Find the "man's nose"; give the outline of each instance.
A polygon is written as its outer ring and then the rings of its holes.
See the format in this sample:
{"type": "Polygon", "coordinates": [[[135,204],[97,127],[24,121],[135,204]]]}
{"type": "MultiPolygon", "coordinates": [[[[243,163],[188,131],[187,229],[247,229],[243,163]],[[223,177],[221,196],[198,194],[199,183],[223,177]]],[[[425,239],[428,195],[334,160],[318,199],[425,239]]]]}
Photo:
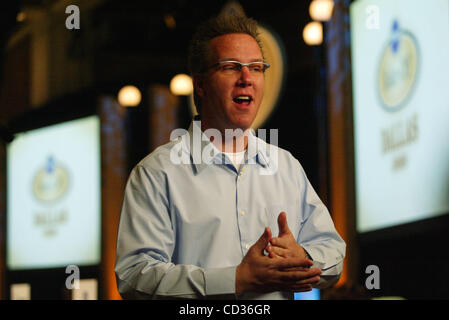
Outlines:
{"type": "Polygon", "coordinates": [[[248,67],[246,66],[242,66],[242,68],[240,72],[240,76],[238,81],[238,85],[241,86],[251,86],[252,84],[252,76],[250,71],[248,67]]]}

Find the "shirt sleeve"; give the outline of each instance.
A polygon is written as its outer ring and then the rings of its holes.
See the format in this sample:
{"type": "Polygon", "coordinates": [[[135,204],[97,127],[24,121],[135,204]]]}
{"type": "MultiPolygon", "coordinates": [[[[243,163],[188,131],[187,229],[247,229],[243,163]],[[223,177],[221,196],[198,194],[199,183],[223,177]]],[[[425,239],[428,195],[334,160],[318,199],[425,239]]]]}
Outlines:
{"type": "Polygon", "coordinates": [[[321,268],[322,272],[320,276],[321,280],[315,287],[322,288],[329,286],[337,282],[341,275],[343,268],[343,262],[345,255],[346,247],[345,243],[336,230],[328,210],[319,198],[312,186],[308,180],[304,171],[300,165],[300,184],[301,200],[303,216],[303,223],[297,236],[297,241],[305,250],[312,259],[314,263],[313,267],[321,268]]]}
{"type": "Polygon", "coordinates": [[[175,246],[175,234],[170,215],[168,198],[163,173],[159,172],[152,172],[141,165],[137,165],[132,171],[127,183],[122,207],[117,240],[117,252],[115,268],[118,290],[124,299],[162,299],[185,298],[199,299],[211,297],[230,298],[235,297],[235,277],[236,267],[207,269],[192,265],[176,264],[172,263],[171,259],[175,246]]]}

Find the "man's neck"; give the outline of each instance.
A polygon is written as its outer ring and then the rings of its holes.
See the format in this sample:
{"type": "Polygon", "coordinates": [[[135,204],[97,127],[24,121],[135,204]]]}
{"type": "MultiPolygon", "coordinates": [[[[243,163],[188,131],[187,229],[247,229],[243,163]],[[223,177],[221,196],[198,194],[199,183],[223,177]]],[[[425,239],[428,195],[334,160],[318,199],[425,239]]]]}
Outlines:
{"type": "Polygon", "coordinates": [[[201,119],[201,129],[214,145],[216,148],[222,152],[232,153],[241,152],[247,149],[248,141],[248,136],[250,133],[250,128],[232,128],[234,129],[216,128],[208,125],[208,122],[201,119]],[[216,139],[212,134],[208,134],[208,129],[214,129],[219,131],[222,139],[216,139]]]}
{"type": "MultiPolygon", "coordinates": [[[[224,138],[221,145],[221,149],[222,152],[233,153],[241,152],[246,150],[248,143],[248,137],[246,132],[244,131],[242,135],[240,135],[237,137],[232,137],[229,139],[224,138]]],[[[214,144],[219,150],[220,150],[218,146],[214,144]]],[[[248,129],[247,132],[249,132],[248,129]]]]}

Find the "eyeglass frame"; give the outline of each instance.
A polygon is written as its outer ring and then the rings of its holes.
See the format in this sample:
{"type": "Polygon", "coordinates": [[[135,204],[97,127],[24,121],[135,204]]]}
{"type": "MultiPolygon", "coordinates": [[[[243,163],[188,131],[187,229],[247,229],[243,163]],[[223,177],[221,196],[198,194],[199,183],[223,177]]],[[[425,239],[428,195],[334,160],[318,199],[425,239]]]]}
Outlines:
{"type": "Polygon", "coordinates": [[[227,63],[231,63],[238,64],[240,67],[238,71],[239,72],[241,72],[242,68],[246,66],[247,67],[248,67],[254,64],[262,64],[263,68],[262,73],[264,73],[271,65],[263,61],[255,61],[247,63],[243,63],[239,61],[233,60],[225,60],[216,63],[210,66],[205,68],[203,71],[204,72],[210,69],[227,63]]]}

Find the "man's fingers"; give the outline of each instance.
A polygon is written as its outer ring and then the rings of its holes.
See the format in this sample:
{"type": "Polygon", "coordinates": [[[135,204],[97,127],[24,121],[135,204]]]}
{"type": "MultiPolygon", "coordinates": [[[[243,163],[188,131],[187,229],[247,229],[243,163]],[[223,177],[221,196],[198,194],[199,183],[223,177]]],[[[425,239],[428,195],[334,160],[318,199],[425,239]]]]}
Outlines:
{"type": "Polygon", "coordinates": [[[279,236],[280,238],[282,235],[289,234],[290,232],[290,230],[288,226],[286,214],[285,212],[281,212],[278,217],[279,236]]]}
{"type": "Polygon", "coordinates": [[[265,251],[269,254],[267,255],[271,258],[283,258],[279,256],[272,250],[273,247],[269,244],[265,247],[265,251]]]}
{"type": "Polygon", "coordinates": [[[278,269],[299,268],[297,267],[307,268],[311,267],[313,265],[313,261],[309,259],[305,258],[287,258],[285,259],[277,260],[275,263],[275,267],[278,269]]]}
{"type": "Polygon", "coordinates": [[[275,246],[286,249],[287,247],[288,249],[288,240],[285,238],[277,237],[270,239],[270,243],[274,246],[275,246]]]}
{"type": "MultiPolygon", "coordinates": [[[[284,258],[286,258],[290,256],[289,253],[290,251],[286,249],[283,249],[283,248],[271,245],[272,246],[268,246],[268,250],[267,248],[268,253],[273,253],[274,256],[278,256],[284,258]]],[[[271,258],[271,255],[270,256],[271,258]]]]}
{"type": "Polygon", "coordinates": [[[320,280],[320,276],[314,276],[309,278],[308,278],[301,280],[300,279],[297,283],[296,281],[296,285],[305,285],[309,284],[312,285],[318,283],[320,280]]]}
{"type": "Polygon", "coordinates": [[[318,276],[321,274],[321,270],[317,268],[313,268],[313,269],[294,271],[278,271],[279,278],[283,281],[292,282],[296,282],[318,276]]]}
{"type": "Polygon", "coordinates": [[[256,250],[262,252],[262,254],[271,239],[272,235],[271,230],[269,227],[266,227],[263,234],[262,235],[259,239],[253,246],[256,250]]]}
{"type": "Polygon", "coordinates": [[[311,269],[300,269],[285,271],[287,270],[276,270],[275,274],[278,280],[286,285],[291,285],[298,284],[296,285],[307,284],[313,284],[317,283],[320,279],[321,270],[317,268],[311,269]]]}
{"type": "Polygon", "coordinates": [[[311,290],[313,285],[315,285],[320,281],[320,277],[319,276],[316,276],[309,278],[298,281],[296,283],[292,284],[292,288],[293,290],[298,292],[302,290],[309,291],[311,290]]]}

